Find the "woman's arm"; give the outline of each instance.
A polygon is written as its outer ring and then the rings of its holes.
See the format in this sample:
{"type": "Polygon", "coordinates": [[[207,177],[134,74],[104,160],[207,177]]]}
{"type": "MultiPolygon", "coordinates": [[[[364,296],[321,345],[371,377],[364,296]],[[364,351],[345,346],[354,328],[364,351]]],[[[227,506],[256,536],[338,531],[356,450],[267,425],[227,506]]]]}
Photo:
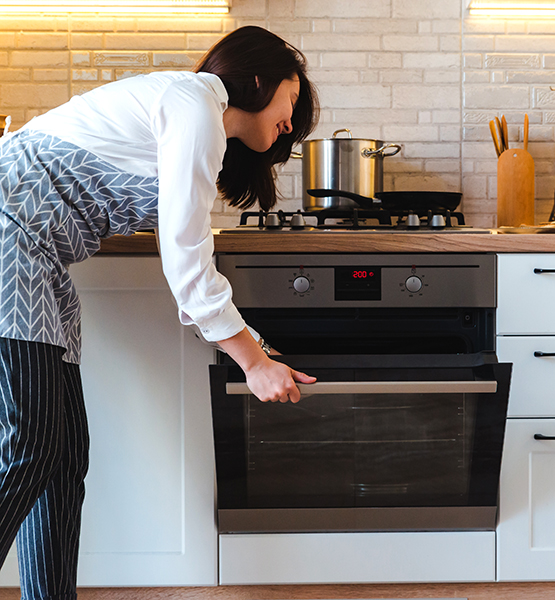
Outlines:
{"type": "Polygon", "coordinates": [[[235,360],[245,373],[249,389],[262,401],[283,402],[291,401],[296,404],[300,399],[300,391],[294,382],[307,383],[314,383],[316,378],[294,370],[284,364],[271,360],[262,349],[246,328],[232,337],[218,342],[221,348],[235,360]]]}

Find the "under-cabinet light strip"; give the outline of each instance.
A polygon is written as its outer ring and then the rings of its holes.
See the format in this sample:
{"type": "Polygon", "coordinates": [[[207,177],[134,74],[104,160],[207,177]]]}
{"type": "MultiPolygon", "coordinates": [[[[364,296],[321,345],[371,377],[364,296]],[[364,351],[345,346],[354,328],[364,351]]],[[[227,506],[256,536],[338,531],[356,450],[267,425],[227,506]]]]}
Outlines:
{"type": "Polygon", "coordinates": [[[473,16],[502,17],[555,17],[555,1],[543,1],[539,0],[526,2],[527,1],[495,0],[472,0],[469,5],[469,14],[473,16]]]}
{"type": "Polygon", "coordinates": [[[61,13],[123,13],[127,14],[150,13],[224,14],[229,12],[230,0],[59,0],[52,2],[45,0],[0,0],[0,11],[4,13],[61,13]]]}

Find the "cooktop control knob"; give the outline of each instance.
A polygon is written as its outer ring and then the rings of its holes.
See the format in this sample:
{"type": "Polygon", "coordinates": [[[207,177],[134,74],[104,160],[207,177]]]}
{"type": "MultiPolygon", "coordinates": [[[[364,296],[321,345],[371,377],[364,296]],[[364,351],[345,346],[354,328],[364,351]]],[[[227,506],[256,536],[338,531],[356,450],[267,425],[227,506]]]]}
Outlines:
{"type": "Polygon", "coordinates": [[[299,276],[294,279],[293,284],[293,288],[299,293],[306,293],[310,288],[310,282],[308,278],[304,276],[299,276]]]}
{"type": "Polygon", "coordinates": [[[422,282],[420,278],[416,276],[410,276],[405,282],[405,286],[408,291],[414,293],[419,292],[422,287],[422,282]]]}

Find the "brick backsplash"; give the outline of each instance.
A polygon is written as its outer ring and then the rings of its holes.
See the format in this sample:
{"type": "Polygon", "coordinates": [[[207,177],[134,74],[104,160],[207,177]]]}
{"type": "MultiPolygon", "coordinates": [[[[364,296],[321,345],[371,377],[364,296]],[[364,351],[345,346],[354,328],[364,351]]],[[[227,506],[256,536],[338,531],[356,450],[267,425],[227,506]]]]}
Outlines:
{"type": "MultiPolygon", "coordinates": [[[[465,0],[233,0],[233,8],[227,17],[171,17],[3,16],[0,25],[0,112],[12,114],[13,128],[80,93],[114,80],[158,70],[191,68],[206,49],[225,33],[241,25],[254,24],[269,28],[303,50],[308,59],[311,76],[319,89],[322,109],[321,121],[313,137],[330,137],[334,130],[349,127],[355,136],[403,144],[401,154],[384,160],[384,190],[431,190],[464,191],[463,207],[469,223],[476,226],[496,225],[496,158],[489,131],[488,120],[505,113],[512,146],[522,146],[524,113],[530,116],[530,150],[536,164],[536,222],[546,221],[552,208],[555,185],[555,90],[555,20],[486,20],[468,17],[465,0]]],[[[284,210],[301,209],[302,184],[301,161],[293,160],[278,168],[278,184],[284,210]]],[[[213,225],[226,227],[237,223],[237,212],[216,201],[213,212],[213,225]]]]}

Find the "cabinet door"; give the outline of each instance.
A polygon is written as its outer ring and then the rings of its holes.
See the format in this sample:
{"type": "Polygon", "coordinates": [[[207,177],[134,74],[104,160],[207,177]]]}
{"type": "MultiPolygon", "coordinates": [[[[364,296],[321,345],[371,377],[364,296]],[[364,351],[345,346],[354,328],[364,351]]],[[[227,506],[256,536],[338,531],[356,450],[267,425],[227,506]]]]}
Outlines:
{"type": "Polygon", "coordinates": [[[177,310],[165,281],[158,258],[94,258],[72,267],[71,272],[81,299],[83,312],[83,350],[82,371],[91,435],[91,466],[86,482],[79,574],[79,586],[214,585],[217,581],[217,541],[214,516],[214,466],[208,380],[208,365],[213,357],[213,350],[196,339],[193,333],[178,322],[177,310]]]}
{"type": "Polygon", "coordinates": [[[555,254],[509,254],[498,256],[498,296],[497,329],[498,334],[538,334],[555,333],[555,254]],[[543,273],[534,273],[538,269],[542,269],[543,273]],[[553,269],[553,273],[548,272],[553,269]]]}
{"type": "Polygon", "coordinates": [[[555,417],[555,388],[553,384],[555,380],[555,336],[497,336],[497,355],[500,362],[512,362],[513,366],[510,389],[508,416],[513,417],[555,417]],[[535,356],[535,353],[543,353],[545,356],[535,356]]]}
{"type": "Polygon", "coordinates": [[[533,435],[538,434],[555,437],[555,419],[508,419],[502,467],[500,491],[500,515],[497,533],[498,563],[498,580],[503,581],[528,581],[555,580],[555,440],[536,440],[533,435]]]}

